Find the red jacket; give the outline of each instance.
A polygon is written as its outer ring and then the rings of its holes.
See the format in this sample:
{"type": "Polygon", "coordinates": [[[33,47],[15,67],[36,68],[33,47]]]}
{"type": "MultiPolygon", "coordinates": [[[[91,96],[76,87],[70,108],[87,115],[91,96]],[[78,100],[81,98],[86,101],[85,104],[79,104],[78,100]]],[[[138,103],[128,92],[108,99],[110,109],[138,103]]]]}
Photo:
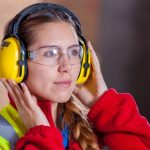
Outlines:
{"type": "MultiPolygon", "coordinates": [[[[88,115],[89,120],[92,122],[95,128],[99,133],[103,133],[103,140],[106,145],[112,150],[150,150],[150,126],[148,122],[144,117],[140,115],[136,104],[132,96],[128,94],[122,93],[123,94],[118,93],[113,89],[109,89],[111,90],[106,91],[92,107],[89,112],[88,115]]],[[[54,125],[50,112],[49,101],[38,104],[44,112],[50,122],[51,127],[45,126],[37,126],[29,130],[24,137],[23,137],[18,141],[16,146],[16,150],[22,150],[20,149],[27,150],[64,150],[62,142],[62,136],[60,132],[54,125]]],[[[75,142],[69,142],[69,150],[81,150],[80,146],[75,142]]]]}

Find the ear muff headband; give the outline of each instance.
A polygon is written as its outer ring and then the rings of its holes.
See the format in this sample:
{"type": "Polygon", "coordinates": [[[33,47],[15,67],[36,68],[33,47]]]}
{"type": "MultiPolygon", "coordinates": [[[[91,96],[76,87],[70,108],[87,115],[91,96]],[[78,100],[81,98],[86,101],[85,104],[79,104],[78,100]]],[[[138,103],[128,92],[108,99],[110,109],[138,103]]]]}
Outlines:
{"type": "MultiPolygon", "coordinates": [[[[13,42],[9,42],[12,44],[14,43],[20,46],[16,46],[17,47],[15,52],[18,51],[16,52],[20,53],[20,57],[15,58],[18,63],[19,63],[20,67],[20,69],[15,69],[14,74],[22,74],[18,77],[20,78],[19,80],[14,77],[15,75],[9,77],[4,75],[4,77],[9,78],[11,78],[17,81],[18,83],[25,79],[27,74],[26,55],[26,51],[23,44],[19,38],[18,32],[20,24],[24,20],[30,15],[34,13],[43,9],[53,9],[65,12],[66,13],[71,17],[75,24],[78,35],[80,37],[82,45],[84,50],[83,52],[83,56],[82,60],[80,73],[78,77],[77,82],[78,84],[82,83],[86,81],[89,75],[90,71],[90,55],[89,50],[88,50],[86,41],[82,35],[81,34],[80,22],[79,21],[77,17],[69,10],[62,6],[57,4],[45,3],[36,3],[38,4],[34,4],[24,9],[19,13],[16,16],[11,23],[8,30],[7,34],[6,34],[4,39],[4,43],[7,42],[11,37],[10,41],[13,40],[15,41],[13,42]],[[7,38],[8,37],[10,38],[7,38]],[[14,39],[15,38],[17,39],[14,39]]],[[[8,45],[9,52],[14,46],[10,47],[8,45]]],[[[0,72],[0,78],[1,76],[1,70],[0,72]]],[[[8,58],[7,56],[4,58],[8,58]]],[[[7,47],[3,48],[4,49],[7,47]]],[[[11,74],[10,72],[9,74],[11,74]]]]}
{"type": "Polygon", "coordinates": [[[11,25],[10,26],[9,31],[9,35],[14,34],[18,34],[18,30],[21,22],[24,20],[30,15],[34,13],[43,9],[58,10],[62,12],[65,12],[71,16],[74,21],[75,19],[75,23],[80,33],[81,33],[80,24],[80,23],[77,17],[68,9],[62,6],[57,4],[47,3],[38,3],[34,4],[24,9],[19,13],[16,16],[13,20],[11,25]]]}

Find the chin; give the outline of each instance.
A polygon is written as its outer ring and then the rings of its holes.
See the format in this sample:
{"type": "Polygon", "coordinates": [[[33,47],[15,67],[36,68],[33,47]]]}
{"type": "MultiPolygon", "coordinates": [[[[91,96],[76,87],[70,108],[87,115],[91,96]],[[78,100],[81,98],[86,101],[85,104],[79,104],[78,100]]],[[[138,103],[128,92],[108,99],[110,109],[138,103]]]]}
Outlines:
{"type": "Polygon", "coordinates": [[[69,94],[58,94],[53,101],[60,103],[64,103],[70,100],[71,94],[73,93],[69,94]]]}

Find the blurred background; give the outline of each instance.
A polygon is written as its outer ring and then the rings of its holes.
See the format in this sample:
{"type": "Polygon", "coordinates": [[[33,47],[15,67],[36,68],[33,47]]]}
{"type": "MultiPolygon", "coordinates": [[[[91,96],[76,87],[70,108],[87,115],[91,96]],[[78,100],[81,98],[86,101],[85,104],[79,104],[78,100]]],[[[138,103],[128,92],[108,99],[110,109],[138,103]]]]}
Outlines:
{"type": "Polygon", "coordinates": [[[113,0],[108,1],[102,0],[78,0],[74,1],[62,0],[24,0],[5,0],[4,2],[0,1],[1,10],[0,8],[0,41],[3,37],[3,33],[5,25],[12,17],[22,9],[27,6],[33,3],[44,2],[49,2],[61,4],[71,9],[79,18],[82,24],[83,32],[87,40],[90,40],[95,50],[98,55],[100,61],[103,74],[108,87],[110,88],[112,87],[121,92],[130,92],[135,98],[139,108],[141,114],[145,116],[150,120],[150,66],[150,24],[150,0],[125,0],[113,0]]]}

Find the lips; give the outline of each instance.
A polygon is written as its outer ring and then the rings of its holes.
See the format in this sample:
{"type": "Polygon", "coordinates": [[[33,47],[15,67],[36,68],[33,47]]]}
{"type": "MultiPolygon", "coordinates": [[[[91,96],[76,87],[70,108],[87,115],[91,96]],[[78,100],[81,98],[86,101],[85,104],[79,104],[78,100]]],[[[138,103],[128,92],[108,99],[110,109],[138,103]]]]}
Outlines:
{"type": "Polygon", "coordinates": [[[58,81],[54,82],[54,84],[60,87],[67,88],[71,86],[72,82],[71,80],[64,80],[62,81],[58,81]]]}

